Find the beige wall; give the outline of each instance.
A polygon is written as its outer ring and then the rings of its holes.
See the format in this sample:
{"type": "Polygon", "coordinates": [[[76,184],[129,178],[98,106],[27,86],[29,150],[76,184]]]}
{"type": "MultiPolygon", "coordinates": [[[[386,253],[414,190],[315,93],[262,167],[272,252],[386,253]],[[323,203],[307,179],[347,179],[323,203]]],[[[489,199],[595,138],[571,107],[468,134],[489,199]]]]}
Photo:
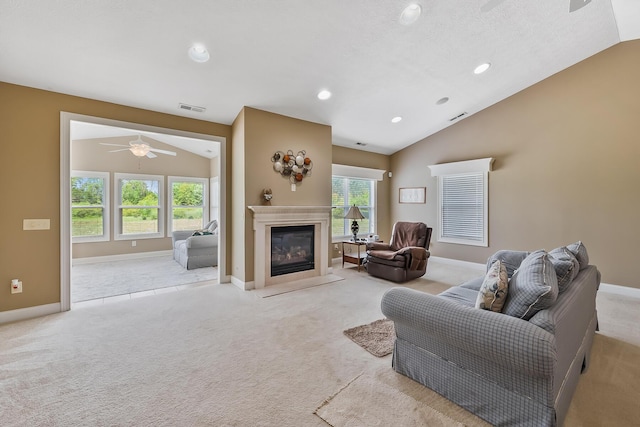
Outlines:
{"type": "Polygon", "coordinates": [[[0,171],[0,236],[0,311],[4,311],[59,302],[60,298],[60,112],[62,111],[223,137],[230,143],[231,135],[230,126],[159,113],[4,83],[0,83],[0,157],[2,164],[0,171]],[[52,229],[41,231],[22,231],[22,221],[26,218],[50,218],[52,229]],[[24,293],[11,295],[9,285],[11,278],[20,278],[24,284],[24,293]]]}
{"type": "MultiPolygon", "coordinates": [[[[384,170],[389,172],[390,164],[390,156],[337,146],[333,146],[332,158],[333,164],[338,164],[361,167],[384,170]]],[[[376,201],[377,221],[377,233],[382,241],[389,241],[392,224],[390,220],[389,202],[390,198],[390,179],[385,171],[383,180],[377,182],[377,197],[376,201]]],[[[342,250],[340,244],[332,244],[332,258],[338,258],[342,255],[337,251],[342,250]]]]}
{"type": "Polygon", "coordinates": [[[426,165],[488,157],[495,157],[494,171],[489,173],[489,248],[482,248],[433,242],[432,255],[482,263],[498,249],[549,250],[581,239],[588,249],[591,262],[601,270],[603,282],[640,288],[640,268],[637,259],[640,230],[637,217],[640,210],[640,121],[638,117],[640,110],[640,40],[620,44],[592,57],[397,153],[392,156],[391,215],[394,221],[399,219],[422,220],[437,228],[437,181],[431,177],[426,165]],[[395,196],[400,186],[427,186],[427,201],[426,205],[399,205],[395,196]]]}
{"type": "Polygon", "coordinates": [[[271,204],[275,206],[331,206],[331,164],[332,158],[331,127],[246,107],[233,124],[234,137],[233,148],[233,166],[234,170],[233,197],[240,197],[244,199],[244,205],[234,199],[232,216],[244,222],[244,229],[234,226],[234,241],[244,242],[245,247],[234,251],[233,275],[240,280],[247,282],[253,281],[254,258],[253,253],[253,217],[247,206],[262,204],[263,189],[268,188],[272,190],[273,197],[271,204]],[[291,150],[295,153],[304,149],[313,162],[312,174],[296,185],[296,191],[291,191],[290,181],[274,171],[271,158],[275,152],[291,150]],[[244,185],[235,183],[236,175],[238,180],[244,180],[244,185]],[[244,256],[244,261],[234,258],[244,256]]]}
{"type": "MultiPolygon", "coordinates": [[[[110,172],[110,240],[105,242],[77,243],[72,245],[72,258],[79,258],[155,251],[170,250],[172,246],[170,237],[147,239],[137,239],[135,248],[129,240],[113,240],[114,232],[113,224],[114,220],[113,209],[115,205],[116,184],[114,180],[114,173],[152,174],[165,176],[164,183],[166,195],[169,190],[167,176],[209,178],[211,163],[217,164],[217,159],[211,160],[163,143],[159,141],[148,141],[154,148],[172,151],[176,152],[176,157],[160,154],[154,159],[145,158],[139,159],[128,151],[108,153],[117,147],[100,146],[100,142],[127,145],[132,137],[111,137],[72,141],[71,148],[71,170],[110,172]]],[[[168,207],[169,199],[165,197],[165,207],[168,207]]],[[[165,228],[168,223],[165,219],[165,228]]]]}

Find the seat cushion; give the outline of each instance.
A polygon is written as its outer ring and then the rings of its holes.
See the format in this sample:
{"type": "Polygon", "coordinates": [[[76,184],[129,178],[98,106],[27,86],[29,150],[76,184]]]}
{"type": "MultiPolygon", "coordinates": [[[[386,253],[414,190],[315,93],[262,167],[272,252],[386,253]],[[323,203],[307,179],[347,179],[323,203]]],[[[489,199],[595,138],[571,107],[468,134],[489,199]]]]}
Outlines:
{"type": "Polygon", "coordinates": [[[456,303],[462,305],[470,307],[474,307],[478,296],[478,291],[460,286],[454,286],[439,294],[437,296],[456,303]]]}

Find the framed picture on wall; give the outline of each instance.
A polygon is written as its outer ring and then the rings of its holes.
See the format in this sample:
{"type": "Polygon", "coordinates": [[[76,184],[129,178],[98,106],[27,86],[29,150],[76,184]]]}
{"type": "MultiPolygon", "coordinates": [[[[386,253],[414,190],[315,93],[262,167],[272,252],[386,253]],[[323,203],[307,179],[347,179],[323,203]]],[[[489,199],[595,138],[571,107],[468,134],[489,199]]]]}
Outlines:
{"type": "Polygon", "coordinates": [[[426,203],[426,187],[408,187],[404,188],[399,188],[399,203],[426,203]]]}

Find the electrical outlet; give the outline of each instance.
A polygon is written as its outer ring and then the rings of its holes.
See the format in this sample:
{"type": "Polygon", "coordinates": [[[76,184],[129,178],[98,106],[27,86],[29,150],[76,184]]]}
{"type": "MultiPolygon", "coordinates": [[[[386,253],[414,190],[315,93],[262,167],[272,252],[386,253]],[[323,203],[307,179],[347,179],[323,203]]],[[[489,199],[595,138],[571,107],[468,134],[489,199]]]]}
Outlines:
{"type": "Polygon", "coordinates": [[[133,241],[131,241],[131,243],[132,247],[136,247],[137,243],[135,240],[133,241]]]}
{"type": "Polygon", "coordinates": [[[14,294],[18,293],[22,293],[22,281],[21,281],[18,279],[12,279],[11,284],[11,293],[14,294]]]}

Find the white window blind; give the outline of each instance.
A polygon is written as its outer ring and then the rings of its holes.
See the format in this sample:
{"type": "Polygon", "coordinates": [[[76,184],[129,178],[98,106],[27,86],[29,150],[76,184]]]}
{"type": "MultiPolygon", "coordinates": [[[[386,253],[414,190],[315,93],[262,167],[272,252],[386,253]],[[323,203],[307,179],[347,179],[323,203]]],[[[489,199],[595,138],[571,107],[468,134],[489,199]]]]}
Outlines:
{"type": "Polygon", "coordinates": [[[442,198],[441,209],[442,229],[441,238],[457,240],[467,240],[483,244],[485,232],[484,213],[485,209],[484,190],[484,173],[476,173],[478,174],[450,175],[441,177],[441,192],[442,198]]]}

